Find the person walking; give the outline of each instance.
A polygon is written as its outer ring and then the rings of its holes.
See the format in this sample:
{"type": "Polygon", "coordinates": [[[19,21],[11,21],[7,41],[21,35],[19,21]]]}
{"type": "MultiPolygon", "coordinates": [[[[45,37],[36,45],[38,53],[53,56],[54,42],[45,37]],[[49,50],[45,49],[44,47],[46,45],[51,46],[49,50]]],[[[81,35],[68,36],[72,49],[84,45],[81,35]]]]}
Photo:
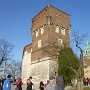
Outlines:
{"type": "Polygon", "coordinates": [[[32,83],[30,79],[27,79],[27,90],[32,90],[33,83],[32,83]]]}
{"type": "Polygon", "coordinates": [[[15,90],[22,90],[22,82],[21,78],[19,78],[16,80],[16,84],[17,86],[15,90]]]}
{"type": "Polygon", "coordinates": [[[32,83],[33,83],[32,88],[32,90],[34,90],[34,81],[32,80],[32,76],[29,77],[29,78],[32,83]]]}
{"type": "Polygon", "coordinates": [[[12,76],[8,75],[6,80],[4,81],[3,86],[3,90],[11,90],[11,77],[12,76]]]}
{"type": "Polygon", "coordinates": [[[2,85],[1,83],[2,87],[1,87],[3,90],[3,85],[5,80],[6,80],[5,76],[1,78],[1,81],[2,85]]]}
{"type": "Polygon", "coordinates": [[[40,83],[39,89],[40,87],[40,90],[44,90],[44,85],[42,81],[40,83]]]}
{"type": "Polygon", "coordinates": [[[45,90],[52,90],[51,86],[52,87],[51,81],[50,79],[46,85],[45,90]]]}
{"type": "Polygon", "coordinates": [[[0,78],[0,90],[2,90],[2,80],[0,78]]]}

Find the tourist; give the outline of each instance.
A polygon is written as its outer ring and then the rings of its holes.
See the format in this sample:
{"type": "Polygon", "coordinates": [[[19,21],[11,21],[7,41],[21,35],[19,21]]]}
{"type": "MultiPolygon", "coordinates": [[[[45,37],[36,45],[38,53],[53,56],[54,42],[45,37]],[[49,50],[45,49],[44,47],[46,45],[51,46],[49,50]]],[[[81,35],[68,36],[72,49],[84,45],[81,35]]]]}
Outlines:
{"type": "Polygon", "coordinates": [[[85,79],[86,86],[88,86],[88,78],[85,79]]]}
{"type": "Polygon", "coordinates": [[[1,78],[2,84],[2,89],[3,87],[4,81],[7,79],[4,77],[1,78]]]}
{"type": "Polygon", "coordinates": [[[90,77],[88,80],[88,86],[90,86],[90,77]]]}
{"type": "Polygon", "coordinates": [[[6,80],[4,82],[3,86],[3,90],[11,90],[11,81],[10,83],[11,79],[11,77],[12,76],[8,75],[6,80]]]}
{"type": "Polygon", "coordinates": [[[0,78],[0,90],[2,90],[2,80],[0,78]]]}
{"type": "Polygon", "coordinates": [[[39,89],[40,87],[40,90],[44,90],[44,85],[42,81],[40,83],[39,89]]]}
{"type": "Polygon", "coordinates": [[[45,85],[45,89],[46,87],[49,83],[49,81],[48,79],[46,84],[45,85]]]}
{"type": "Polygon", "coordinates": [[[32,83],[30,79],[27,79],[27,90],[32,90],[33,83],[32,83]]]}
{"type": "Polygon", "coordinates": [[[16,84],[17,86],[15,90],[22,90],[22,82],[21,78],[19,78],[16,80],[16,84]]]}
{"type": "Polygon", "coordinates": [[[86,78],[84,78],[83,81],[83,85],[86,86],[86,78]]]}
{"type": "Polygon", "coordinates": [[[29,77],[30,80],[33,84],[32,86],[32,90],[34,90],[34,84],[33,79],[32,81],[32,76],[29,77]]]}
{"type": "Polygon", "coordinates": [[[45,88],[43,89],[48,90],[48,85],[49,87],[50,80],[47,80],[47,83],[45,84],[45,88]]]}
{"type": "Polygon", "coordinates": [[[54,79],[50,80],[49,80],[46,85],[45,90],[55,90],[56,84],[56,80],[54,79]]]}

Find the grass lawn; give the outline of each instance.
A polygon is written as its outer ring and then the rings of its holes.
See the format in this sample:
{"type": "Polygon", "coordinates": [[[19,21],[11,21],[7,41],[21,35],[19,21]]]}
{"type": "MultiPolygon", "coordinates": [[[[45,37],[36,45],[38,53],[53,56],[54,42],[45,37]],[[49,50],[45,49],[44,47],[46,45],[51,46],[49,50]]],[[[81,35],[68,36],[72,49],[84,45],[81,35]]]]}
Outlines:
{"type": "MultiPolygon", "coordinates": [[[[84,89],[82,90],[90,90],[90,87],[84,87],[84,89]]],[[[75,90],[77,89],[73,89],[71,90],[75,90]]]]}
{"type": "Polygon", "coordinates": [[[84,87],[84,90],[90,90],[90,87],[84,87]]]}

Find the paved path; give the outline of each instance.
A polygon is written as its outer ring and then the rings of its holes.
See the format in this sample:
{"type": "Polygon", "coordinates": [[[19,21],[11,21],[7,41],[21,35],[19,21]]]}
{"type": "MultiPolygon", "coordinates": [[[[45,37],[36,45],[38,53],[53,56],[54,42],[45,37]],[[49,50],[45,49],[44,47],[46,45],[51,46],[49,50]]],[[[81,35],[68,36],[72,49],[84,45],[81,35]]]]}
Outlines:
{"type": "Polygon", "coordinates": [[[69,90],[73,87],[72,86],[69,86],[65,87],[65,90],[69,90]]]}
{"type": "MultiPolygon", "coordinates": [[[[11,90],[15,90],[16,86],[17,85],[12,85],[11,88],[11,90]]],[[[22,90],[26,90],[26,85],[22,85],[22,90]]]]}

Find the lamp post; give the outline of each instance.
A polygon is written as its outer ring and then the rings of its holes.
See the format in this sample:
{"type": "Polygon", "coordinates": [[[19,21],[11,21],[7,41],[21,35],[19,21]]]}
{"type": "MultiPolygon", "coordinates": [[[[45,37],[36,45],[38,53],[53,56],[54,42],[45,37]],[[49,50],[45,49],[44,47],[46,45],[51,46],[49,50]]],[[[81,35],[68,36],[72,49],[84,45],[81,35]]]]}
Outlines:
{"type": "Polygon", "coordinates": [[[5,78],[6,76],[6,62],[3,62],[3,74],[5,78]]]}

